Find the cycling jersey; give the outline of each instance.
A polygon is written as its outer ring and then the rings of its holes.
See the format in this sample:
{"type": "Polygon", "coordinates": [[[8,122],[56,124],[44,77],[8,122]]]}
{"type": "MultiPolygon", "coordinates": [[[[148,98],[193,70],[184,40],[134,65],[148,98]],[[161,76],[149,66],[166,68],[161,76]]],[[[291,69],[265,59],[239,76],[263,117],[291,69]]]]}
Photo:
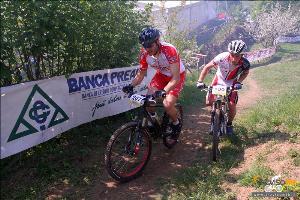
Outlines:
{"type": "Polygon", "coordinates": [[[215,57],[213,60],[213,64],[214,64],[217,71],[215,76],[212,82],[212,85],[218,85],[216,84],[231,86],[240,74],[244,72],[245,71],[250,69],[250,64],[248,60],[246,58],[242,57],[235,67],[233,65],[230,60],[230,53],[228,52],[223,52],[215,57]]]}
{"type": "Polygon", "coordinates": [[[160,44],[159,49],[160,52],[157,58],[153,56],[148,55],[147,51],[143,48],[141,51],[140,58],[140,69],[143,70],[147,70],[148,66],[155,68],[158,72],[167,76],[170,77],[172,76],[170,69],[170,64],[173,64],[178,62],[180,67],[180,73],[181,73],[185,72],[185,68],[175,47],[169,43],[161,42],[161,46],[160,44]]]}
{"type": "MultiPolygon", "coordinates": [[[[217,69],[217,71],[215,77],[214,77],[211,85],[221,85],[232,86],[235,82],[238,76],[243,72],[250,69],[250,64],[248,60],[246,58],[242,57],[235,67],[233,65],[230,60],[230,53],[228,52],[223,52],[215,57],[213,60],[213,63],[217,69]]],[[[229,99],[231,103],[237,104],[238,100],[238,92],[236,91],[232,91],[229,96],[229,99]]],[[[212,94],[208,92],[206,98],[206,104],[209,105],[215,100],[215,95],[212,94]]]]}
{"type": "MultiPolygon", "coordinates": [[[[165,86],[169,83],[172,78],[172,77],[167,76],[162,74],[158,72],[157,72],[149,84],[148,89],[149,89],[148,94],[150,94],[154,93],[155,90],[160,90],[164,89],[165,86]]],[[[185,73],[181,73],[180,75],[180,79],[179,83],[168,93],[178,98],[184,86],[185,80],[185,73]]]]}

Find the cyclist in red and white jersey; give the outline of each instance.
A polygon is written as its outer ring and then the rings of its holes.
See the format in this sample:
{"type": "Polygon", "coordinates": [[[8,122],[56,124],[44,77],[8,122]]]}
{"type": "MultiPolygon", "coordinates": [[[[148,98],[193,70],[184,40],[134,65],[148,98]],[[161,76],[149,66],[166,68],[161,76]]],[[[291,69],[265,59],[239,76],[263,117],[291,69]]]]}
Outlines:
{"type": "MultiPolygon", "coordinates": [[[[125,92],[133,91],[133,87],[141,83],[146,73],[149,66],[156,69],[156,73],[148,86],[148,94],[155,94],[156,97],[161,97],[167,95],[163,102],[164,107],[166,111],[172,120],[173,121],[172,125],[173,133],[176,134],[180,133],[182,124],[177,117],[177,110],[175,106],[177,100],[179,95],[183,88],[185,80],[185,68],[181,60],[178,52],[175,47],[171,44],[164,42],[160,42],[160,31],[155,28],[150,27],[143,29],[139,36],[139,40],[143,47],[141,50],[139,59],[140,67],[139,71],[136,76],[132,81],[130,85],[124,87],[123,90],[125,92]]],[[[151,114],[153,111],[149,110],[151,114]]]]}
{"type": "MultiPolygon", "coordinates": [[[[228,48],[228,52],[224,52],[218,55],[210,62],[204,67],[201,73],[197,82],[197,88],[203,89],[206,85],[202,82],[206,76],[211,68],[213,67],[217,69],[216,75],[215,75],[211,84],[212,86],[217,85],[222,85],[231,86],[236,85],[236,87],[241,88],[242,81],[246,78],[249,73],[250,65],[249,61],[243,56],[243,52],[246,48],[246,44],[241,40],[234,40],[229,43],[228,48]]],[[[232,136],[233,133],[232,122],[236,114],[236,106],[238,99],[238,95],[237,91],[232,91],[229,97],[230,100],[229,105],[229,114],[227,128],[227,133],[232,136]]],[[[212,93],[208,93],[206,97],[206,104],[211,105],[215,97],[212,93]]]]}

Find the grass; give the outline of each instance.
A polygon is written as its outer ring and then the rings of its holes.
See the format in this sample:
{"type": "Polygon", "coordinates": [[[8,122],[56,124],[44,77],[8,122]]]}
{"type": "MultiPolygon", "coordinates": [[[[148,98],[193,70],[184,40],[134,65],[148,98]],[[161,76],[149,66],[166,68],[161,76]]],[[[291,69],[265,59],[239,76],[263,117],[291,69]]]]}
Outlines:
{"type": "MultiPolygon", "coordinates": [[[[253,70],[255,79],[262,89],[266,96],[262,101],[257,103],[255,107],[240,117],[237,121],[239,127],[243,128],[239,130],[243,135],[247,135],[247,139],[251,138],[255,141],[266,136],[269,138],[276,138],[276,135],[280,135],[281,141],[286,139],[292,142],[300,143],[300,139],[299,135],[300,131],[300,60],[298,56],[300,53],[300,44],[283,44],[275,56],[280,57],[280,62],[263,66],[263,64],[259,65],[253,70]],[[296,60],[291,60],[292,57],[296,60]]],[[[239,184],[253,186],[261,188],[264,185],[259,181],[253,183],[253,177],[263,180],[272,174],[269,168],[265,168],[264,164],[258,165],[257,164],[250,167],[239,179],[239,184]]],[[[293,160],[294,166],[299,166],[300,160],[298,151],[294,150],[290,150],[288,154],[293,160]]],[[[300,193],[295,188],[289,188],[289,191],[296,191],[298,196],[300,193]]]]}
{"type": "MultiPolygon", "coordinates": [[[[233,140],[226,140],[222,142],[222,157],[218,162],[214,163],[207,160],[203,154],[208,154],[211,152],[203,152],[199,154],[199,158],[204,158],[198,161],[192,166],[181,170],[172,178],[170,182],[164,184],[165,191],[172,191],[170,196],[165,196],[166,199],[235,199],[234,194],[229,191],[225,191],[219,186],[225,181],[239,183],[244,186],[250,186],[262,188],[266,185],[265,181],[270,179],[274,172],[264,164],[267,153],[258,155],[255,163],[251,166],[240,177],[233,177],[227,173],[231,168],[238,165],[243,161],[244,149],[251,145],[255,145],[257,139],[266,136],[271,139],[278,131],[282,131],[287,138],[292,138],[294,142],[298,142],[300,129],[300,60],[291,61],[290,59],[296,52],[300,51],[300,44],[284,44],[276,54],[283,62],[266,65],[263,63],[256,64],[253,69],[255,79],[262,88],[263,91],[267,94],[265,99],[242,115],[237,121],[237,133],[239,136],[246,135],[248,139],[246,140],[237,139],[233,140]]],[[[195,99],[200,97],[192,96],[195,94],[185,89],[185,93],[189,95],[188,99],[195,99]]],[[[289,153],[297,160],[299,155],[294,152],[289,153]]],[[[193,83],[188,81],[187,88],[193,83]]],[[[273,141],[277,141],[275,137],[273,141]]]]}
{"type": "MultiPolygon", "coordinates": [[[[182,92],[179,100],[183,105],[188,106],[199,106],[203,107],[205,104],[205,98],[206,92],[200,91],[200,90],[196,88],[196,83],[199,77],[199,73],[195,71],[187,76],[184,88],[182,92]],[[200,102],[200,106],[199,104],[200,102]]],[[[213,74],[209,73],[207,77],[206,77],[204,81],[206,84],[210,84],[211,79],[212,81],[213,74]]]]}
{"type": "MultiPolygon", "coordinates": [[[[70,130],[56,138],[20,153],[1,160],[1,199],[44,199],[51,192],[51,188],[60,188],[64,191],[60,198],[79,199],[85,196],[85,191],[100,178],[104,170],[101,164],[106,144],[113,131],[125,121],[131,119],[136,111],[132,111],[111,117],[91,122],[70,130]]],[[[299,137],[296,133],[299,132],[299,94],[299,71],[299,60],[277,64],[273,64],[262,67],[262,63],[255,68],[255,77],[266,92],[272,90],[266,100],[244,115],[238,121],[239,130],[249,135],[253,134],[254,129],[258,137],[264,132],[268,133],[281,130],[289,134],[294,133],[293,141],[297,142],[299,137]]],[[[226,172],[243,161],[244,149],[248,143],[237,138],[222,142],[222,157],[216,164],[208,161],[209,150],[200,152],[199,158],[194,165],[181,170],[170,180],[161,183],[166,192],[163,198],[176,199],[234,199],[234,194],[221,188],[221,183],[228,179],[238,180],[238,177],[228,177],[226,172]]],[[[179,102],[186,106],[197,106],[201,107],[204,105],[205,93],[196,89],[195,84],[198,78],[198,73],[194,73],[186,79],[187,81],[179,102]]],[[[282,56],[287,59],[300,49],[299,43],[295,45],[283,45],[277,56],[282,56]]],[[[204,82],[209,83],[212,75],[204,82]]],[[[294,160],[299,159],[297,154],[294,160]]]]}
{"type": "Polygon", "coordinates": [[[64,192],[63,197],[67,197],[73,199],[77,199],[84,195],[85,190],[93,184],[100,177],[103,172],[103,167],[100,162],[103,158],[106,144],[113,131],[125,121],[130,119],[136,111],[134,110],[130,112],[121,114],[111,117],[98,120],[80,126],[70,130],[47,142],[31,148],[17,154],[1,160],[1,199],[44,199],[47,194],[51,193],[51,188],[61,188],[64,192]]]}
{"type": "Polygon", "coordinates": [[[207,160],[200,160],[191,167],[181,170],[174,177],[169,183],[164,186],[166,191],[174,191],[170,194],[169,199],[229,199],[234,197],[234,193],[226,193],[220,186],[221,182],[226,178],[226,172],[232,167],[233,163],[236,163],[237,157],[232,155],[236,155],[237,153],[241,153],[238,148],[231,147],[224,150],[227,157],[219,161],[221,162],[215,163],[207,162],[207,160]]]}
{"type": "Polygon", "coordinates": [[[300,166],[300,155],[299,150],[294,149],[290,149],[287,154],[288,154],[289,157],[293,159],[293,164],[296,166],[300,166]]]}
{"type": "Polygon", "coordinates": [[[252,187],[263,189],[265,186],[267,181],[274,173],[270,168],[263,165],[259,165],[255,163],[245,172],[241,174],[238,181],[241,185],[246,186],[254,186],[252,187]]]}
{"type": "Polygon", "coordinates": [[[286,133],[295,134],[300,133],[300,118],[299,114],[300,106],[300,92],[296,91],[294,92],[296,93],[288,92],[283,96],[277,96],[264,101],[260,103],[253,109],[243,116],[243,118],[238,119],[238,125],[246,128],[249,135],[257,136],[257,134],[264,133],[270,133],[279,131],[286,133]]]}
{"type": "Polygon", "coordinates": [[[300,59],[282,64],[272,64],[264,67],[256,68],[254,71],[254,76],[258,83],[262,88],[263,91],[268,97],[257,104],[258,105],[241,118],[238,121],[239,126],[246,127],[248,133],[256,135],[265,132],[277,132],[275,131],[286,132],[292,134],[300,133],[300,59]]]}
{"type": "Polygon", "coordinates": [[[271,148],[273,147],[268,147],[267,151],[261,152],[257,155],[255,160],[251,166],[244,172],[240,175],[238,179],[238,183],[243,186],[251,186],[257,188],[263,189],[268,181],[270,177],[274,175],[274,171],[268,167],[264,165],[267,156],[270,151],[275,150],[271,148]]]}

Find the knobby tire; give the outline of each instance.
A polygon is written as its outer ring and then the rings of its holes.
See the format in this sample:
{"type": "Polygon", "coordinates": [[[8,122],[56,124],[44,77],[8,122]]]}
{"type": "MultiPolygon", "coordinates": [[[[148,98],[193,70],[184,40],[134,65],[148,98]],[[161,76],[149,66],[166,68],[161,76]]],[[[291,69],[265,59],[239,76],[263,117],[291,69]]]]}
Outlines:
{"type": "Polygon", "coordinates": [[[115,131],[111,137],[108,143],[105,154],[105,165],[108,172],[114,179],[120,182],[127,182],[131,180],[136,178],[141,175],[150,158],[152,147],[152,142],[149,134],[146,130],[141,128],[139,129],[141,137],[138,140],[136,129],[138,122],[129,122],[124,125],[115,131]],[[132,165],[133,169],[126,169],[132,165]],[[138,141],[139,141],[140,145],[137,145],[138,141]],[[117,148],[119,144],[121,148],[117,148]],[[122,137],[125,139],[122,142],[122,137]],[[120,152],[114,152],[118,150],[120,152]],[[136,160],[139,163],[135,163],[136,160]],[[119,160],[116,159],[119,158],[119,160]],[[114,162],[117,161],[117,163],[114,162]]]}
{"type": "Polygon", "coordinates": [[[220,130],[221,124],[221,113],[220,109],[217,108],[214,115],[213,124],[213,133],[212,150],[212,160],[215,161],[217,160],[217,156],[219,152],[219,151],[218,147],[220,138],[219,137],[220,130]]]}

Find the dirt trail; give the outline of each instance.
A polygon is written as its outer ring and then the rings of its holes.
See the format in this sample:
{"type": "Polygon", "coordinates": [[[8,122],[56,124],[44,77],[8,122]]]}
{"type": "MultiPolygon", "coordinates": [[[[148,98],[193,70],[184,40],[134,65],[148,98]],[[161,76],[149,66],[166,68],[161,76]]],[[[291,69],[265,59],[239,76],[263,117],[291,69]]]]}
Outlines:
{"type": "MultiPolygon", "coordinates": [[[[288,156],[287,152],[291,150],[300,149],[300,143],[292,143],[284,139],[287,137],[285,133],[282,133],[275,136],[273,140],[266,141],[256,145],[252,147],[248,147],[244,152],[244,161],[237,166],[238,167],[233,168],[227,173],[228,177],[237,177],[250,168],[258,157],[259,155],[263,155],[266,160],[263,164],[264,165],[272,170],[277,175],[282,175],[295,180],[300,180],[300,168],[294,165],[292,159],[288,156]]],[[[239,100],[238,109],[244,111],[259,101],[263,95],[263,92],[258,85],[250,73],[244,84],[248,89],[240,96],[243,97],[239,100]]],[[[222,188],[226,191],[231,192],[233,191],[237,194],[236,199],[239,200],[245,200],[249,199],[249,194],[253,192],[257,191],[257,189],[253,187],[247,187],[239,185],[236,181],[226,180],[222,183],[222,188]]],[[[271,200],[274,200],[274,198],[267,198],[271,200]]]]}
{"type": "Polygon", "coordinates": [[[147,166],[142,176],[128,183],[120,184],[112,179],[105,171],[100,181],[88,193],[89,199],[110,199],[114,200],[119,199],[161,199],[164,194],[162,190],[159,186],[159,181],[167,181],[171,176],[175,172],[179,169],[190,166],[191,164],[196,158],[198,151],[205,151],[204,147],[206,146],[203,141],[203,137],[208,129],[209,116],[206,110],[200,108],[185,108],[184,112],[184,126],[180,142],[174,148],[170,150],[165,147],[160,140],[153,143],[152,154],[147,166]]]}
{"type": "Polygon", "coordinates": [[[244,81],[243,84],[246,89],[247,90],[241,90],[240,94],[239,95],[239,100],[237,106],[238,112],[247,109],[257,103],[258,100],[260,100],[263,94],[263,92],[260,88],[256,82],[253,77],[253,74],[250,69],[250,72],[248,76],[244,81]]]}
{"type": "MultiPolygon", "coordinates": [[[[207,109],[198,107],[190,107],[184,109],[184,126],[180,143],[170,150],[164,147],[161,141],[155,142],[153,144],[153,151],[149,162],[142,176],[128,183],[120,184],[112,179],[106,172],[103,165],[103,172],[100,180],[86,194],[88,199],[110,199],[114,200],[119,199],[160,199],[163,197],[164,193],[159,183],[162,181],[168,181],[175,172],[179,169],[190,166],[197,159],[198,151],[208,151],[204,142],[204,138],[206,138],[210,119],[209,113],[207,109]]],[[[242,110],[254,104],[260,95],[261,93],[255,81],[251,77],[252,77],[251,73],[245,81],[245,86],[247,86],[247,93],[242,93],[240,100],[238,104],[238,109],[242,110]]],[[[208,156],[207,160],[209,161],[209,151],[205,154],[208,156]]]]}

